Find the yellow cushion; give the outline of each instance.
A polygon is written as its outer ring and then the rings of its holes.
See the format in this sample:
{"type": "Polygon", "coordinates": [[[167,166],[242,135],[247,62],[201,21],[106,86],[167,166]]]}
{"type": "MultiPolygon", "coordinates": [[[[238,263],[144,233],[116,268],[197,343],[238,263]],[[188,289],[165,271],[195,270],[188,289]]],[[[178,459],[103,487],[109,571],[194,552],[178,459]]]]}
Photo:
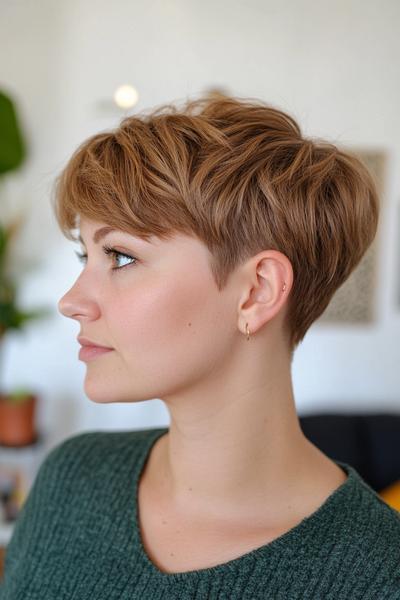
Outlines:
{"type": "Polygon", "coordinates": [[[386,503],[396,510],[400,512],[400,479],[389,486],[380,491],[379,494],[386,503]]]}

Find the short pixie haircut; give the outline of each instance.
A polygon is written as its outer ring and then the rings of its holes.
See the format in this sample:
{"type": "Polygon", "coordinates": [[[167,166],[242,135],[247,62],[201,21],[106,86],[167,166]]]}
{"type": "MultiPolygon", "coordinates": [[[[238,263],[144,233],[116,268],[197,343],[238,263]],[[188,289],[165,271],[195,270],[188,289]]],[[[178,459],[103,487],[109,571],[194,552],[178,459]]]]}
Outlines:
{"type": "Polygon", "coordinates": [[[147,240],[152,236],[167,239],[177,233],[195,236],[205,244],[211,254],[210,268],[219,291],[224,288],[232,271],[247,259],[264,250],[273,249],[282,252],[291,262],[294,278],[288,301],[284,330],[291,352],[301,342],[310,326],[325,310],[334,294],[350,275],[374,239],[378,227],[379,204],[376,186],[369,172],[357,157],[328,142],[304,137],[299,126],[292,116],[261,101],[220,95],[211,95],[185,102],[180,108],[175,104],[165,104],[149,112],[138,113],[124,118],[116,129],[94,135],[80,145],[56,180],[54,187],[54,208],[58,224],[66,238],[76,241],[79,216],[100,221],[147,240]]]}

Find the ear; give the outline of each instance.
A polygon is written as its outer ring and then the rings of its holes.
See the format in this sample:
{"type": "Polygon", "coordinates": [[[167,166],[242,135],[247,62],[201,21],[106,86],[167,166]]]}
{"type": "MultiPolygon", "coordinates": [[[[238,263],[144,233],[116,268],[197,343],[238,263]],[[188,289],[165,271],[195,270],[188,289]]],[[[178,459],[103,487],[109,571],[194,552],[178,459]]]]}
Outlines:
{"type": "Polygon", "coordinates": [[[246,323],[250,332],[254,334],[265,324],[271,321],[281,310],[286,303],[293,283],[293,269],[290,261],[284,254],[275,250],[268,250],[260,253],[250,259],[245,266],[245,286],[239,305],[239,329],[246,335],[246,323]]]}

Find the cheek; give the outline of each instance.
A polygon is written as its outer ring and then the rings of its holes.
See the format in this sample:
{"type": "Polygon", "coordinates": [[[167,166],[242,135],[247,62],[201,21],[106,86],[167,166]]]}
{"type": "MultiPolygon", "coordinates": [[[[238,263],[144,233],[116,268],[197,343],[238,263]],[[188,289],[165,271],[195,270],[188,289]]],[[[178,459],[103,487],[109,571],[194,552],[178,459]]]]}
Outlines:
{"type": "Polygon", "coordinates": [[[175,377],[187,370],[207,369],[207,364],[215,361],[216,356],[222,349],[230,325],[232,329],[232,321],[226,313],[222,298],[212,282],[203,277],[196,277],[192,272],[189,276],[176,279],[171,283],[163,282],[141,290],[136,288],[134,293],[120,295],[120,299],[113,304],[112,316],[109,315],[108,324],[115,346],[127,365],[131,374],[150,376],[156,374],[164,380],[175,377]]]}
{"type": "Polygon", "coordinates": [[[113,313],[108,320],[112,334],[115,338],[116,347],[121,343],[121,351],[153,351],[158,348],[162,349],[171,345],[174,341],[190,339],[198,326],[203,314],[205,300],[208,293],[203,289],[196,289],[186,282],[178,283],[176,281],[172,284],[164,283],[141,291],[137,289],[133,293],[120,298],[113,306],[113,313]]]}

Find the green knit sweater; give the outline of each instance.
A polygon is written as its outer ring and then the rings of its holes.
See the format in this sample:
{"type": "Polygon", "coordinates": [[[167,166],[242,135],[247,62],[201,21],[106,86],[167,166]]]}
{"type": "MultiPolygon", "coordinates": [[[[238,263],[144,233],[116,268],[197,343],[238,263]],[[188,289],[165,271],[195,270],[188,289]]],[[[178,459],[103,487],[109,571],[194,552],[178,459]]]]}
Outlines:
{"type": "Polygon", "coordinates": [[[164,573],[151,561],[143,546],[137,519],[137,483],[153,443],[169,429],[159,428],[133,431],[111,432],[85,432],[68,438],[51,450],[41,465],[29,494],[18,517],[6,554],[4,579],[0,586],[0,600],[155,600],[160,599],[233,600],[356,599],[369,600],[400,599],[400,514],[385,503],[367,484],[353,467],[337,461],[349,476],[316,511],[280,537],[239,557],[213,567],[178,573],[164,573]]]}

